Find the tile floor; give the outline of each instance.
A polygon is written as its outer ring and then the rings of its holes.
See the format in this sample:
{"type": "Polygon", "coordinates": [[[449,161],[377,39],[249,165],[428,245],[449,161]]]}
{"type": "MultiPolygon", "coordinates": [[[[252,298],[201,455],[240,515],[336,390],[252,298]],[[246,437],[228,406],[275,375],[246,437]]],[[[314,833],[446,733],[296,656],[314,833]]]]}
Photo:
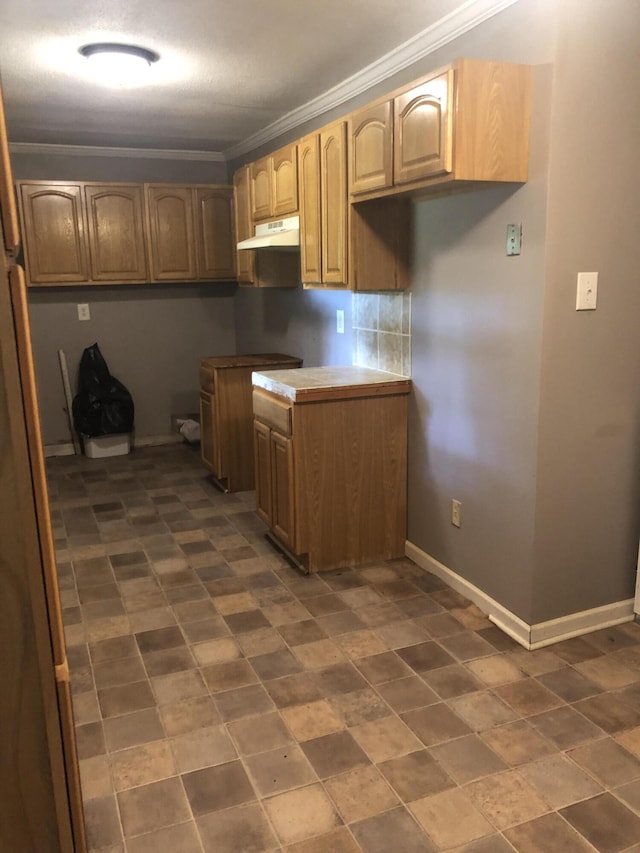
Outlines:
{"type": "Polygon", "coordinates": [[[452,851],[459,853],[640,852],[640,626],[630,623],[528,654],[492,625],[475,606],[405,559],[314,577],[303,577],[272,550],[253,511],[253,494],[222,495],[211,485],[194,449],[179,444],[110,459],[56,458],[48,467],[90,849],[104,853],[259,853],[368,853],[452,851]]]}

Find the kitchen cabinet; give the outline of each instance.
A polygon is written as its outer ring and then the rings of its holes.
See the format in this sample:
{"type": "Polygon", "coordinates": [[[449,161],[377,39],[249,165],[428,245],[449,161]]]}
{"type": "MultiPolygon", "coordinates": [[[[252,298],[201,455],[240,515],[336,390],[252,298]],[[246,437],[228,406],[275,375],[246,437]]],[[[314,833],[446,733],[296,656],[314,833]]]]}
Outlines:
{"type": "Polygon", "coordinates": [[[226,186],[194,187],[195,199],[197,270],[199,279],[211,281],[218,280],[234,280],[236,276],[235,258],[236,254],[233,221],[233,188],[226,186]]]}
{"type": "Polygon", "coordinates": [[[144,231],[144,198],[142,185],[84,185],[84,192],[87,215],[90,256],[90,279],[97,282],[148,281],[144,231]]]}
{"type": "MultiPolygon", "coordinates": [[[[252,237],[254,233],[250,202],[250,189],[251,185],[250,170],[248,166],[243,166],[236,171],[233,178],[234,198],[235,238],[238,242],[252,237]]],[[[255,277],[255,252],[247,250],[236,251],[236,260],[237,280],[240,285],[248,285],[253,284],[255,277]]]]}
{"type": "Polygon", "coordinates": [[[380,371],[355,367],[305,368],[292,372],[260,371],[253,374],[254,443],[258,516],[269,526],[271,539],[309,573],[402,556],[406,535],[407,401],[411,383],[409,379],[380,371]]]}
{"type": "Polygon", "coordinates": [[[254,464],[252,426],[252,390],[251,375],[254,370],[276,369],[285,370],[300,367],[302,360],[291,356],[274,353],[209,357],[202,359],[200,367],[200,400],[201,456],[203,464],[209,469],[218,485],[226,491],[232,492],[254,489],[254,464]]]}
{"type": "Polygon", "coordinates": [[[17,184],[21,213],[28,284],[33,286],[142,283],[158,281],[227,281],[235,279],[235,241],[233,215],[233,191],[231,187],[218,185],[133,184],[28,181],[17,184]]]}
{"type": "Polygon", "coordinates": [[[296,213],[298,207],[297,147],[295,143],[284,147],[250,164],[251,188],[251,208],[253,221],[272,219],[296,213]]]}
{"type": "Polygon", "coordinates": [[[20,183],[20,200],[27,275],[30,283],[34,285],[87,283],[89,279],[89,256],[86,238],[84,207],[82,197],[82,184],[76,183],[31,181],[20,183]]]}
{"type": "Polygon", "coordinates": [[[152,184],[147,186],[147,203],[148,211],[150,267],[153,280],[160,281],[184,281],[195,280],[197,276],[197,266],[194,233],[194,204],[193,195],[190,187],[175,185],[158,185],[152,184]]]}
{"type": "Polygon", "coordinates": [[[306,286],[325,286],[336,288],[348,286],[348,213],[347,187],[346,126],[345,121],[338,121],[301,140],[299,146],[300,237],[301,245],[301,279],[306,286]]]}
{"type": "Polygon", "coordinates": [[[527,66],[467,59],[459,60],[353,113],[349,119],[349,138],[351,171],[350,198],[356,200],[402,193],[415,196],[446,193],[486,186],[488,182],[523,182],[527,176],[530,101],[530,70],[527,66]]]}

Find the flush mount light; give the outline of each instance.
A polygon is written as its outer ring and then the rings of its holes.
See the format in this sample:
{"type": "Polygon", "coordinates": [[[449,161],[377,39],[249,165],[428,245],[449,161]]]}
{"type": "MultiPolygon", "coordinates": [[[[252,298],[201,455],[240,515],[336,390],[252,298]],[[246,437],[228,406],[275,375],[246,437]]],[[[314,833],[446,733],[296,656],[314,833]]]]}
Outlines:
{"type": "Polygon", "coordinates": [[[146,81],[148,71],[151,65],[159,59],[159,55],[152,51],[138,46],[112,43],[96,43],[85,46],[79,49],[80,54],[90,61],[92,71],[94,71],[98,80],[106,86],[117,87],[129,87],[141,85],[146,81]]]}

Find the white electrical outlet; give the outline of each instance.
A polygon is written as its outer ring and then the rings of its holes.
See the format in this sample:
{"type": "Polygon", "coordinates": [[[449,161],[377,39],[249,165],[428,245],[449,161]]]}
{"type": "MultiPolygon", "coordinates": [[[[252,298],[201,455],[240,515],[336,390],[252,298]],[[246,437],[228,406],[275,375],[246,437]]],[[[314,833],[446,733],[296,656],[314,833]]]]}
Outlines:
{"type": "Polygon", "coordinates": [[[90,320],[90,311],[89,304],[83,303],[85,304],[77,304],[77,310],[78,320],[82,321],[86,321],[90,320]]]}
{"type": "Polygon", "coordinates": [[[461,527],[461,501],[452,498],[451,505],[451,523],[458,528],[461,527]]]}
{"type": "Polygon", "coordinates": [[[336,314],[336,327],[337,333],[344,334],[345,329],[344,328],[344,310],[337,309],[336,314]]]}
{"type": "Polygon", "coordinates": [[[598,272],[580,272],[577,277],[577,287],[576,310],[595,310],[597,306],[597,296],[598,276],[598,272]]]}

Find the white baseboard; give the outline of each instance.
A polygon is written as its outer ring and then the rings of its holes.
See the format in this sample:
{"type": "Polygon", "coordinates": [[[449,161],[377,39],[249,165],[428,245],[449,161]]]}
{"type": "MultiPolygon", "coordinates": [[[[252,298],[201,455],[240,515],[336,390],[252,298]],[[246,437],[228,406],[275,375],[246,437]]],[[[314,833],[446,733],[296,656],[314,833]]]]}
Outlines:
{"type": "MultiPolygon", "coordinates": [[[[138,438],[134,436],[132,440],[132,449],[146,447],[183,443],[185,438],[178,434],[166,434],[168,435],[146,436],[138,438]]],[[[75,455],[74,447],[72,443],[59,443],[57,444],[45,445],[43,449],[45,458],[63,456],[70,456],[75,455]]]]}
{"type": "Polygon", "coordinates": [[[493,623],[528,650],[534,650],[573,637],[633,620],[633,599],[624,600],[539,623],[531,624],[525,622],[475,585],[441,563],[408,540],[405,544],[405,554],[419,566],[437,576],[449,586],[469,599],[481,609],[493,623]]]}

